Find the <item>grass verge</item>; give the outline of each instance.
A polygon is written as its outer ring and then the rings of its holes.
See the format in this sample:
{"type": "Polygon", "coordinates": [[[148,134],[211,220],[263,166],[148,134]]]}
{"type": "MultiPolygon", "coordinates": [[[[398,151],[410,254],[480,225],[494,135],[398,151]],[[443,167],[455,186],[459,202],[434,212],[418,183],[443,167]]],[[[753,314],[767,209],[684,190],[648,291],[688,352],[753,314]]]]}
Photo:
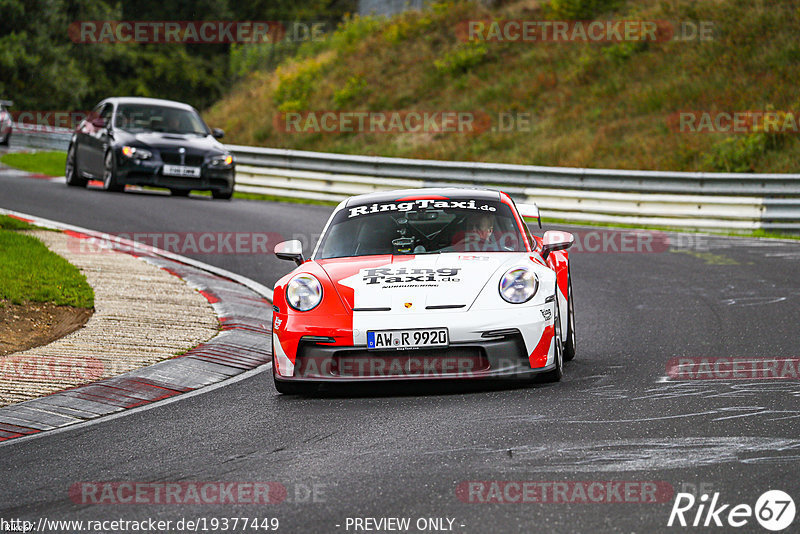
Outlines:
{"type": "Polygon", "coordinates": [[[0,295],[0,300],[5,300],[15,304],[23,304],[27,302],[48,302],[58,305],[67,305],[82,308],[92,308],[94,304],[94,294],[85,277],[78,268],[48,249],[38,238],[18,232],[31,226],[6,216],[0,216],[0,295]]]}
{"type": "Polygon", "coordinates": [[[28,172],[52,176],[63,176],[66,162],[66,152],[56,151],[49,151],[45,152],[37,152],[11,153],[3,155],[0,160],[3,164],[28,172]]]}
{"type": "Polygon", "coordinates": [[[24,221],[5,215],[0,215],[0,230],[28,230],[35,229],[36,227],[24,221]]]}

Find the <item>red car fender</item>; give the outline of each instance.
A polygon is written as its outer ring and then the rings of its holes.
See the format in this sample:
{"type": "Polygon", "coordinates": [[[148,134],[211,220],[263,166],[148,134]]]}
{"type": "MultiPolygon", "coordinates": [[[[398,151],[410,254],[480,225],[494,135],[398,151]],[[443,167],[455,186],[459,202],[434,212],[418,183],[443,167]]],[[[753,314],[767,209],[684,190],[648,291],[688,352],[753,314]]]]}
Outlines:
{"type": "Polygon", "coordinates": [[[334,338],[332,345],[353,345],[353,330],[352,313],[342,300],[324,269],[317,262],[309,261],[279,280],[275,288],[273,303],[277,309],[273,314],[273,329],[284,352],[291,362],[295,362],[300,339],[304,336],[317,336],[334,338]],[[311,310],[304,312],[293,309],[287,304],[285,291],[286,286],[294,276],[303,273],[311,274],[318,279],[322,287],[323,296],[319,305],[311,310]]]}
{"type": "Polygon", "coordinates": [[[559,290],[565,299],[568,299],[569,258],[568,251],[563,250],[561,251],[556,251],[549,254],[546,263],[551,269],[555,271],[557,279],[557,285],[559,290]]]}

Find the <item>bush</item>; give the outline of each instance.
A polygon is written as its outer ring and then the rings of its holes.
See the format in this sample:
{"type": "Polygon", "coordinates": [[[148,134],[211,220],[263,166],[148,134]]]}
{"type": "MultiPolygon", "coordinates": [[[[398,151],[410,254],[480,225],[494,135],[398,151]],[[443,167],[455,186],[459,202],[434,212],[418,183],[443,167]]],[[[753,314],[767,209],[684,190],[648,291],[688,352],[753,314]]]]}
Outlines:
{"type": "Polygon", "coordinates": [[[279,82],[273,95],[273,99],[280,112],[307,110],[309,97],[313,94],[316,85],[322,76],[323,70],[327,63],[316,60],[307,60],[295,65],[295,69],[288,71],[280,66],[276,72],[279,82]]]}
{"type": "Polygon", "coordinates": [[[360,76],[352,76],[347,81],[343,87],[335,91],[333,95],[333,100],[336,107],[339,108],[351,102],[363,93],[367,85],[366,81],[360,76]]]}
{"type": "MultiPolygon", "coordinates": [[[[704,163],[714,170],[722,172],[753,172],[760,158],[770,151],[779,149],[783,147],[792,130],[783,130],[782,125],[786,124],[787,116],[786,112],[773,112],[773,106],[767,106],[767,112],[773,114],[775,122],[762,120],[754,126],[752,132],[744,136],[727,138],[713,145],[710,153],[705,156],[704,163]]],[[[788,117],[790,123],[796,123],[797,115],[788,117]]]]}
{"type": "Polygon", "coordinates": [[[339,25],[334,33],[330,36],[330,48],[342,52],[352,51],[356,46],[362,43],[371,35],[379,31],[386,23],[386,19],[372,16],[357,16],[346,16],[339,25]]]}
{"type": "Polygon", "coordinates": [[[231,73],[237,77],[244,77],[252,71],[261,70],[272,70],[284,60],[295,55],[301,43],[285,40],[276,42],[271,42],[247,44],[232,44],[230,51],[230,65],[231,73]]]}
{"type": "Polygon", "coordinates": [[[434,65],[439,72],[450,74],[462,74],[467,72],[474,67],[482,63],[486,60],[488,53],[488,49],[485,43],[477,41],[466,43],[459,46],[454,50],[446,54],[442,59],[434,61],[434,65]]]}
{"type": "Polygon", "coordinates": [[[767,139],[763,133],[756,133],[741,137],[733,137],[725,139],[713,145],[710,153],[705,156],[704,163],[714,171],[725,172],[752,172],[756,161],[767,149],[767,139]]]}
{"type": "Polygon", "coordinates": [[[393,18],[391,23],[384,29],[383,35],[387,42],[395,45],[419,35],[430,28],[433,24],[434,20],[427,11],[420,12],[414,11],[409,11],[393,18]]]}
{"type": "Polygon", "coordinates": [[[642,41],[624,42],[614,43],[602,49],[603,56],[612,63],[621,64],[629,59],[638,52],[645,51],[648,47],[648,41],[642,41]]]}

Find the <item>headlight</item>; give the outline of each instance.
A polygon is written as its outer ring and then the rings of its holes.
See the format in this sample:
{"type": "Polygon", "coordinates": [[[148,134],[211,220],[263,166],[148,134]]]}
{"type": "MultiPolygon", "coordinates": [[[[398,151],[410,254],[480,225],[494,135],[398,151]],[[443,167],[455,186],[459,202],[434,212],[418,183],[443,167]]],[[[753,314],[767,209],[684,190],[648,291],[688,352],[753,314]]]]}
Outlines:
{"type": "Polygon", "coordinates": [[[500,281],[499,290],[501,297],[509,303],[518,304],[526,302],[534,296],[538,289],[538,278],[533,272],[526,268],[513,268],[504,274],[500,281]]]}
{"type": "Polygon", "coordinates": [[[129,146],[122,146],[122,154],[129,158],[142,159],[148,159],[152,157],[152,153],[148,150],[141,148],[129,146]]]}
{"type": "Polygon", "coordinates": [[[215,156],[211,159],[210,164],[213,167],[225,168],[230,167],[233,163],[233,156],[229,154],[224,154],[219,156],[215,156]]]}
{"type": "Polygon", "coordinates": [[[320,283],[314,276],[307,274],[299,274],[290,280],[286,289],[286,297],[287,301],[291,307],[299,311],[308,311],[314,308],[320,303],[322,296],[322,288],[320,283]]]}

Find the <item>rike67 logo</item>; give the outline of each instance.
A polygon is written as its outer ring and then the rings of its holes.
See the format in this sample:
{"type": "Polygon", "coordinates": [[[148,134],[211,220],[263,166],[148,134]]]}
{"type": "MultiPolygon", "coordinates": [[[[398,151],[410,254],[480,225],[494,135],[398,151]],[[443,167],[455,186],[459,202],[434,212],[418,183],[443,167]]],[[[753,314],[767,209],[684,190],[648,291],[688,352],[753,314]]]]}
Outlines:
{"type": "Polygon", "coordinates": [[[714,493],[709,502],[709,494],[702,494],[698,500],[692,493],[678,493],[670,514],[667,526],[696,527],[708,527],[712,526],[738,528],[750,524],[753,516],[763,528],[772,531],[780,531],[785,529],[793,523],[796,511],[793,499],[786,493],[780,490],[770,490],[760,495],[753,508],[748,504],[739,504],[731,507],[731,504],[720,502],[720,496],[719,492],[714,493]]]}

